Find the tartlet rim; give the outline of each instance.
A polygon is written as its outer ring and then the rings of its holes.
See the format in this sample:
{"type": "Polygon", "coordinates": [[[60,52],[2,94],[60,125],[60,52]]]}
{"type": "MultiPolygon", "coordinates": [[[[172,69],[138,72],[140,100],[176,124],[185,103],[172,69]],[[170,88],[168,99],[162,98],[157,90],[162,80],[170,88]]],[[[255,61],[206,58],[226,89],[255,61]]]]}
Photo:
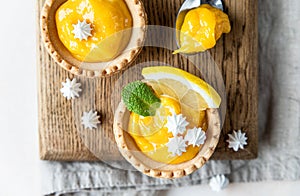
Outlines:
{"type": "Polygon", "coordinates": [[[218,109],[207,108],[207,116],[208,128],[206,133],[210,132],[211,136],[207,138],[203,146],[200,150],[198,154],[192,159],[188,161],[182,163],[176,164],[163,164],[155,161],[151,159],[145,155],[141,152],[134,152],[147,159],[148,163],[146,164],[142,161],[138,159],[135,155],[128,150],[130,148],[127,144],[126,138],[128,133],[124,134],[125,130],[122,129],[122,122],[119,120],[123,119],[126,112],[129,113],[123,101],[121,101],[116,111],[115,116],[113,128],[115,139],[120,152],[125,159],[135,168],[141,172],[151,177],[160,178],[170,179],[179,178],[186,176],[192,173],[203,166],[207,162],[214,152],[216,148],[219,141],[221,131],[220,124],[220,118],[218,109]],[[163,165],[161,168],[154,168],[148,165],[150,160],[156,163],[163,165]],[[200,153],[204,147],[205,145],[207,149],[202,156],[200,153]]]}

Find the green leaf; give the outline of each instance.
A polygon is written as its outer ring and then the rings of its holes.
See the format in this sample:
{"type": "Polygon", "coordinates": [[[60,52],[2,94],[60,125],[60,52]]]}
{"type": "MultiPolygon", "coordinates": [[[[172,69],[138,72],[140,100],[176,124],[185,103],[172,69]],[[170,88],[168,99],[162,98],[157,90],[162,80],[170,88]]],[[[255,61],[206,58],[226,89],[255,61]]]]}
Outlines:
{"type": "Polygon", "coordinates": [[[149,86],[144,83],[140,81],[137,81],[130,83],[122,89],[122,99],[126,106],[128,110],[137,114],[144,116],[154,116],[156,111],[156,109],[160,107],[160,99],[155,95],[153,91],[149,86]]]}

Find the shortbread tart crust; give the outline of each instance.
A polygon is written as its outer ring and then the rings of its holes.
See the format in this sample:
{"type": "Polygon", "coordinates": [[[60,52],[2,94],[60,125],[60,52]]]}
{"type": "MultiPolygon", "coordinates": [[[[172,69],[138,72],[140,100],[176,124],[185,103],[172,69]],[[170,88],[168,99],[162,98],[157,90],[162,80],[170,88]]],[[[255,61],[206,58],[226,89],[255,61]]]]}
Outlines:
{"type": "Polygon", "coordinates": [[[151,159],[139,150],[133,139],[131,137],[123,128],[128,126],[128,124],[130,113],[122,101],[119,105],[115,114],[114,124],[113,128],[116,142],[119,149],[124,158],[134,167],[141,172],[149,176],[159,178],[164,178],[168,179],[179,178],[190,174],[198,169],[204,165],[212,155],[218,143],[221,131],[220,126],[220,120],[219,113],[217,109],[207,109],[207,116],[208,128],[206,132],[206,140],[199,152],[194,158],[186,162],[178,164],[165,164],[157,162],[151,159]]]}

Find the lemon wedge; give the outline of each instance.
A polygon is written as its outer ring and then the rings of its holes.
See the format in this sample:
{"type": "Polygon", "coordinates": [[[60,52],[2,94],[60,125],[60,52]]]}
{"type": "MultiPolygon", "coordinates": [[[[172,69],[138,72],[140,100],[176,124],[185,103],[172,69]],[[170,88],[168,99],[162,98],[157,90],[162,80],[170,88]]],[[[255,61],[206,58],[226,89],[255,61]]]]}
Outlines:
{"type": "Polygon", "coordinates": [[[180,69],[167,66],[157,66],[153,67],[147,67],[142,70],[142,74],[144,78],[150,82],[150,84],[156,93],[160,94],[166,94],[173,97],[180,101],[180,103],[186,105],[190,108],[193,108],[199,110],[204,110],[207,108],[219,108],[221,101],[219,94],[207,83],[198,77],[180,69]],[[156,84],[159,83],[159,85],[156,84]]]}

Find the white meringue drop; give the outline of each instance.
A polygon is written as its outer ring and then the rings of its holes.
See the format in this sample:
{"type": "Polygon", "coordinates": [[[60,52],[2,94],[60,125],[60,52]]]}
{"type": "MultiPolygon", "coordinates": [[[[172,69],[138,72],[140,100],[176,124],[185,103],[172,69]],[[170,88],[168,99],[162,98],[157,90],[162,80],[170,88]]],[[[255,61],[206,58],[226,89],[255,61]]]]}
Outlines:
{"type": "Polygon", "coordinates": [[[91,31],[92,31],[91,24],[88,24],[85,19],[84,21],[83,19],[82,23],[79,19],[77,24],[73,24],[74,30],[71,32],[74,34],[74,38],[77,38],[81,40],[79,41],[86,40],[87,40],[89,36],[92,36],[91,31]]]}
{"type": "Polygon", "coordinates": [[[167,122],[165,126],[166,127],[168,128],[168,132],[172,132],[172,133],[174,137],[178,135],[178,134],[182,134],[186,131],[186,127],[189,123],[187,122],[185,116],[184,118],[182,114],[177,115],[174,111],[173,111],[171,116],[168,116],[167,118],[167,122]]]}
{"type": "Polygon", "coordinates": [[[198,147],[203,144],[204,144],[205,140],[206,140],[206,136],[204,131],[200,128],[194,127],[195,128],[191,129],[188,130],[186,135],[184,139],[188,142],[188,145],[193,145],[193,147],[198,146],[198,147]]]}
{"type": "Polygon", "coordinates": [[[92,130],[93,128],[97,128],[97,124],[102,123],[99,120],[100,116],[97,115],[97,112],[93,112],[93,110],[88,111],[90,112],[84,112],[82,118],[81,117],[82,122],[81,124],[83,125],[85,129],[89,129],[92,130]]]}
{"type": "Polygon", "coordinates": [[[241,130],[236,131],[238,132],[234,131],[233,132],[232,134],[228,134],[229,138],[230,139],[226,140],[229,144],[228,146],[229,148],[233,148],[234,151],[238,151],[240,149],[244,149],[244,145],[248,145],[247,144],[246,140],[249,138],[246,137],[246,133],[242,133],[241,130]]]}
{"type": "Polygon", "coordinates": [[[63,86],[60,90],[64,97],[65,97],[69,100],[72,99],[76,99],[74,98],[79,97],[79,92],[81,92],[82,91],[80,87],[81,85],[82,84],[78,83],[77,82],[76,78],[75,78],[71,80],[68,78],[67,77],[66,82],[62,82],[62,86],[63,86]]]}
{"type": "Polygon", "coordinates": [[[168,147],[168,151],[172,153],[173,156],[177,155],[178,156],[182,156],[180,155],[184,152],[186,152],[186,148],[187,146],[184,139],[180,136],[181,137],[176,137],[170,138],[168,143],[165,145],[168,147]]]}
{"type": "Polygon", "coordinates": [[[229,182],[229,181],[223,174],[221,175],[217,175],[211,178],[209,184],[209,185],[213,191],[219,192],[220,191],[228,186],[229,182]]]}

